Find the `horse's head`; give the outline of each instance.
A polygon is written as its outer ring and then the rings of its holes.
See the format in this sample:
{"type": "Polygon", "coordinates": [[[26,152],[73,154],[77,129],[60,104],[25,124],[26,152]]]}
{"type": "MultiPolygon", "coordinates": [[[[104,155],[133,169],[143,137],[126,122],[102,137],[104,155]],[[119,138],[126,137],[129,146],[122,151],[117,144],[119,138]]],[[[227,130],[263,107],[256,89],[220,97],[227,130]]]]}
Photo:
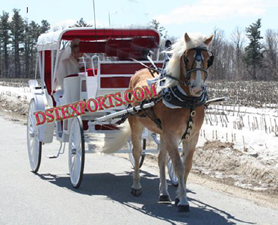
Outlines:
{"type": "MultiPolygon", "coordinates": [[[[188,88],[189,93],[191,96],[198,97],[202,94],[205,88],[205,81],[207,77],[207,69],[212,65],[213,61],[213,57],[212,53],[207,48],[213,37],[212,34],[209,38],[205,39],[205,41],[198,46],[192,48],[188,48],[180,58],[181,62],[180,62],[182,73],[184,77],[180,77],[185,83],[188,88]]],[[[192,46],[191,40],[187,33],[185,33],[185,41],[187,46],[192,46]]]]}

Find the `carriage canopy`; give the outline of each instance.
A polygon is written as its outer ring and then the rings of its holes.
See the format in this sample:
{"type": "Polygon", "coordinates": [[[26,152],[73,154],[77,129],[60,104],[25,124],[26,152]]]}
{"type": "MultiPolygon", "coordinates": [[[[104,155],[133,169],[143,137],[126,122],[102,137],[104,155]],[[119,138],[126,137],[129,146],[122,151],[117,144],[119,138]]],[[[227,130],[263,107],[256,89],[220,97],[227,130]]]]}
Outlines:
{"type": "Polygon", "coordinates": [[[98,29],[85,27],[83,28],[71,28],[60,31],[46,33],[41,35],[38,39],[37,46],[39,61],[40,74],[41,78],[45,83],[49,94],[52,92],[53,83],[56,76],[56,72],[58,64],[61,63],[62,51],[59,50],[66,48],[71,40],[78,39],[80,40],[79,47],[80,52],[84,53],[101,54],[105,57],[112,57],[118,61],[131,61],[132,59],[141,60],[146,60],[146,57],[149,51],[159,48],[160,36],[158,32],[152,29],[98,29]]]}
{"type": "MultiPolygon", "coordinates": [[[[98,43],[94,45],[102,47],[96,47],[96,51],[98,49],[105,48],[105,46],[115,46],[123,48],[131,48],[131,46],[135,46],[145,48],[155,48],[159,45],[160,37],[156,30],[150,29],[105,29],[83,28],[71,28],[61,31],[52,32],[41,35],[38,40],[37,47],[38,51],[49,50],[59,50],[61,41],[66,40],[70,41],[74,39],[80,39],[82,43],[91,42],[98,43]]],[[[91,46],[91,51],[93,48],[91,46]]]]}

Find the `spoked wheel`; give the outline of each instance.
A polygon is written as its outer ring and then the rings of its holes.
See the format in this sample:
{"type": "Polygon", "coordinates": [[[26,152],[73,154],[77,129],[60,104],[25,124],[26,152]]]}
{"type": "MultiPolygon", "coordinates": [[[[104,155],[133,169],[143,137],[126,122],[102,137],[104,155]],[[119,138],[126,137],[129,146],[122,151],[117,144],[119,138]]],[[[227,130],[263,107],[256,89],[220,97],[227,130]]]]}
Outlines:
{"type": "MultiPolygon", "coordinates": [[[[132,141],[130,139],[127,143],[129,152],[129,156],[130,160],[131,163],[133,168],[135,167],[135,162],[132,151],[133,147],[132,141]]],[[[142,147],[143,151],[141,156],[139,160],[139,167],[140,169],[143,164],[145,158],[145,154],[144,151],[146,148],[146,139],[142,139],[142,147]]]]}
{"type": "Polygon", "coordinates": [[[36,122],[34,114],[36,111],[35,101],[32,99],[29,105],[29,109],[27,121],[27,144],[29,159],[30,164],[31,168],[31,171],[35,173],[38,172],[40,166],[41,160],[42,142],[39,141],[39,130],[37,126],[36,127],[36,122]]]}
{"type": "Polygon", "coordinates": [[[74,188],[78,188],[80,185],[82,181],[84,169],[85,156],[84,135],[82,123],[80,118],[76,117],[72,119],[72,121],[71,126],[69,134],[69,153],[68,162],[71,182],[74,188]]]}
{"type": "MultiPolygon", "coordinates": [[[[168,173],[172,184],[177,187],[179,182],[178,183],[178,179],[175,173],[174,167],[171,159],[169,155],[168,156],[168,160],[167,165],[168,169],[168,173]]],[[[183,157],[182,155],[184,154],[180,153],[181,160],[183,161],[183,157]]]]}
{"type": "Polygon", "coordinates": [[[178,179],[175,173],[174,167],[171,159],[169,155],[168,158],[167,166],[168,168],[168,173],[172,184],[176,187],[178,186],[178,179]]]}

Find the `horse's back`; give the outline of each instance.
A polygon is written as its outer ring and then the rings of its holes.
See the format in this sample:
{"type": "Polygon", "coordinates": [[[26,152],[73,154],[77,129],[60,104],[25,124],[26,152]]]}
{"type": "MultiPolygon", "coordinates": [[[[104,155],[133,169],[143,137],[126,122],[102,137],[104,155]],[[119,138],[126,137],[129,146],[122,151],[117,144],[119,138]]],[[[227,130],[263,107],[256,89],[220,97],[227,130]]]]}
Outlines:
{"type": "MultiPolygon", "coordinates": [[[[149,70],[150,69],[145,68],[138,71],[132,76],[130,81],[129,88],[133,89],[137,87],[141,87],[147,85],[147,79],[152,79],[154,78],[152,74],[149,70]]],[[[157,76],[158,74],[156,73],[153,75],[157,76]]]]}

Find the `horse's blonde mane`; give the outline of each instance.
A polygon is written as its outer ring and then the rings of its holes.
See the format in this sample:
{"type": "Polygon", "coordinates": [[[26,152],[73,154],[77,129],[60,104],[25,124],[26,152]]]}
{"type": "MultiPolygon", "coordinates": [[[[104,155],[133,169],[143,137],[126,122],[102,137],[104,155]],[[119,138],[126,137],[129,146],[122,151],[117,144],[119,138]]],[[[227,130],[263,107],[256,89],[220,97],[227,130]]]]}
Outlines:
{"type": "MultiPolygon", "coordinates": [[[[203,43],[208,38],[201,34],[188,34],[189,38],[190,36],[190,40],[189,42],[185,42],[185,38],[183,37],[179,39],[176,43],[172,45],[171,50],[167,52],[173,55],[172,56],[169,61],[165,69],[167,74],[179,79],[180,73],[180,58],[186,50],[200,46],[201,47],[207,48],[207,45],[203,43]]],[[[175,86],[177,85],[177,81],[167,78],[165,84],[162,88],[165,88],[175,86]]]]}

